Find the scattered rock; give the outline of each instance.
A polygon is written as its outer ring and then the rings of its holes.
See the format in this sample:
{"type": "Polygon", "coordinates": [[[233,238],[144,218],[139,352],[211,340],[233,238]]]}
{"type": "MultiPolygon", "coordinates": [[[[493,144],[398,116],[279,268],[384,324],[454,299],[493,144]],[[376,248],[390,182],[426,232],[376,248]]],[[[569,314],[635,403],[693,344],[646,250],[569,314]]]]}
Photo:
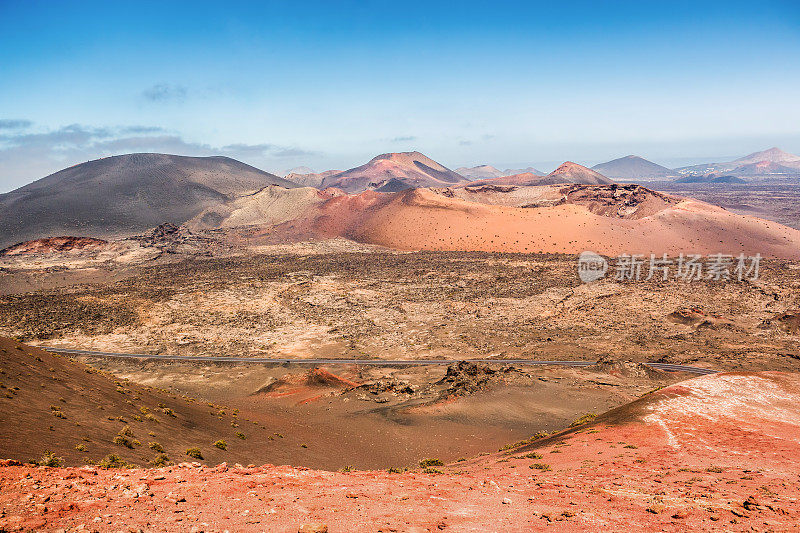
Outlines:
{"type": "Polygon", "coordinates": [[[748,499],[744,501],[742,505],[746,510],[750,511],[759,510],[761,507],[761,505],[756,498],[751,495],[748,499]]]}
{"type": "Polygon", "coordinates": [[[792,309],[776,315],[773,318],[764,320],[759,327],[763,328],[767,328],[773,325],[777,325],[781,329],[787,333],[794,335],[800,333],[800,309],[792,309]]]}
{"type": "Polygon", "coordinates": [[[308,524],[304,524],[299,527],[298,533],[327,533],[328,529],[327,525],[320,523],[312,523],[308,524]]]}
{"type": "Polygon", "coordinates": [[[652,368],[639,362],[620,360],[615,359],[609,356],[603,356],[596,363],[587,367],[587,369],[619,376],[636,378],[663,379],[667,376],[666,372],[652,368]]]}

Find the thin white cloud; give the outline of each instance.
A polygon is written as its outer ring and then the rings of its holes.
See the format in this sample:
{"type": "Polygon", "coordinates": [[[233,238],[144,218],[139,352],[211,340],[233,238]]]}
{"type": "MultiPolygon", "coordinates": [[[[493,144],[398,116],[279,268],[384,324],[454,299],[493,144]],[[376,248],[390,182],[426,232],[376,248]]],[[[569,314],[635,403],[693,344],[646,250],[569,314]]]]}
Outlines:
{"type": "Polygon", "coordinates": [[[31,126],[32,122],[28,120],[20,119],[0,119],[0,130],[14,130],[25,129],[31,126]]]}
{"type": "Polygon", "coordinates": [[[181,101],[185,100],[188,91],[186,87],[181,85],[175,85],[164,83],[158,83],[146,89],[141,93],[144,98],[149,101],[154,102],[181,101]]]}

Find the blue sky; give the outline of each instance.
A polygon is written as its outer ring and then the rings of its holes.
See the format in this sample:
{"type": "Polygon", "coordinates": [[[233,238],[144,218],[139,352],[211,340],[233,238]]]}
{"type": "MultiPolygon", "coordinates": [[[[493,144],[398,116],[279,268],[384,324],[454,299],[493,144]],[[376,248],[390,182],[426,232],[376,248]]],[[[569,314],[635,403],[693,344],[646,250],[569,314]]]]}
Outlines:
{"type": "Polygon", "coordinates": [[[796,2],[400,2],[93,2],[0,0],[0,192],[9,190],[66,166],[106,155],[136,151],[159,151],[192,155],[225,154],[274,172],[305,164],[317,170],[357,166],[380,152],[418,150],[451,167],[487,163],[503,168],[534,165],[546,170],[567,159],[590,164],[633,153],[670,166],[733,157],[775,145],[800,153],[800,5],[796,2]]]}

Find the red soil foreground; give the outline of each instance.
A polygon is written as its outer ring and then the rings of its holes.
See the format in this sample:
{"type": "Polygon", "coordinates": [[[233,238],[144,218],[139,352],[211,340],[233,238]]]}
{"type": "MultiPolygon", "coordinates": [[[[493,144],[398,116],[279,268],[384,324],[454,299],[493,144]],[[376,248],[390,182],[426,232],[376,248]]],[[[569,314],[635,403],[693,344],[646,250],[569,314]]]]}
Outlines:
{"type": "Polygon", "coordinates": [[[365,471],[337,473],[281,466],[207,468],[196,463],[156,469],[111,470],[9,466],[0,468],[0,530],[18,529],[123,531],[297,531],[305,524],[322,523],[331,531],[567,531],[800,530],[800,464],[800,378],[793,374],[770,373],[709,375],[673,385],[598,417],[594,422],[511,450],[440,467],[443,473],[365,471]]]}

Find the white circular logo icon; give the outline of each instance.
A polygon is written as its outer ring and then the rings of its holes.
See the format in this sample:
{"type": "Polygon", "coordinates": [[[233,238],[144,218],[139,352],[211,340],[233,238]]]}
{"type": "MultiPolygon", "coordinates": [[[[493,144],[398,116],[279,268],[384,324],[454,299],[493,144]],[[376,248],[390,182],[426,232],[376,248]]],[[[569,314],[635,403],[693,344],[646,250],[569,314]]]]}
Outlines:
{"type": "Polygon", "coordinates": [[[605,276],[608,269],[608,264],[605,258],[594,252],[590,251],[584,251],[579,255],[578,264],[578,275],[582,282],[589,283],[601,279],[605,276]]]}

